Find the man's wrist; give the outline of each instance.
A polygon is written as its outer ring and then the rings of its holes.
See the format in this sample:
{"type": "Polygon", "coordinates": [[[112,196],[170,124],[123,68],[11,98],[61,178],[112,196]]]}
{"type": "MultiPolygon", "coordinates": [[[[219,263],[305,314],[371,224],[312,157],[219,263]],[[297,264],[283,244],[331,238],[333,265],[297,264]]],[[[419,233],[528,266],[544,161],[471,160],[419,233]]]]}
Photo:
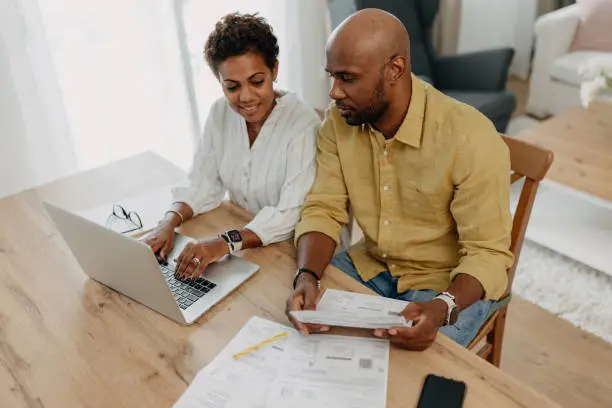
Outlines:
{"type": "Polygon", "coordinates": [[[448,310],[448,306],[447,303],[440,299],[433,299],[429,302],[432,304],[432,308],[435,312],[435,316],[436,326],[440,327],[444,326],[446,322],[448,310]]]}
{"type": "Polygon", "coordinates": [[[320,279],[318,274],[309,269],[305,268],[299,268],[294,279],[293,285],[294,289],[297,288],[300,283],[305,282],[312,284],[318,288],[320,288],[320,279]]]}
{"type": "Polygon", "coordinates": [[[311,275],[309,274],[302,273],[297,277],[296,284],[296,288],[300,283],[305,282],[311,283],[317,286],[318,280],[311,275]]]}

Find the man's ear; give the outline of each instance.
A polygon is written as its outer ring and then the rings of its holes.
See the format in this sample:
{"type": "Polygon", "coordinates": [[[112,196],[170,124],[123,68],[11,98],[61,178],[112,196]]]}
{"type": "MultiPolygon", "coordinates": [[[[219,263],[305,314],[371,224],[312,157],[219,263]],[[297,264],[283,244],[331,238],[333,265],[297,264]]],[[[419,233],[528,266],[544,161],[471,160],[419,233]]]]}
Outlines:
{"type": "Polygon", "coordinates": [[[392,82],[396,82],[405,75],[408,66],[406,58],[402,56],[395,56],[387,65],[388,78],[392,82]]]}

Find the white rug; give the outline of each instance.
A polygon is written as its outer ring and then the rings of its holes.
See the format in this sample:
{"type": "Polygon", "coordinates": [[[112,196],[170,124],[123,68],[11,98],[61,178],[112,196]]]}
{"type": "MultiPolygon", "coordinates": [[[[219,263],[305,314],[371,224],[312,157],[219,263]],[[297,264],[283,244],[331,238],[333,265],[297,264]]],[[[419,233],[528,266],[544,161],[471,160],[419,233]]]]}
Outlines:
{"type": "Polygon", "coordinates": [[[509,122],[508,127],[505,134],[509,136],[515,136],[522,131],[528,129],[532,128],[536,126],[541,122],[533,118],[526,116],[520,116],[515,118],[514,118],[509,122]]]}
{"type": "Polygon", "coordinates": [[[525,240],[515,278],[512,291],[527,300],[567,320],[579,328],[594,334],[612,343],[612,309],[608,303],[612,297],[612,277],[530,241],[525,240]]]}

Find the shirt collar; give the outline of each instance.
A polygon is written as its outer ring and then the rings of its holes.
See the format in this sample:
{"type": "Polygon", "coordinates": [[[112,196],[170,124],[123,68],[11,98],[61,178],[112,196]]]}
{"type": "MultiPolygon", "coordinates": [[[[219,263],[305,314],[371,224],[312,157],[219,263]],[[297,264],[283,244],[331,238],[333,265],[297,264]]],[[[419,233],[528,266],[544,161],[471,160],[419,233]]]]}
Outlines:
{"type": "Polygon", "coordinates": [[[416,148],[420,147],[423,130],[425,103],[425,85],[419,78],[411,74],[412,78],[412,93],[409,107],[407,113],[394,138],[403,143],[407,144],[416,148]]]}

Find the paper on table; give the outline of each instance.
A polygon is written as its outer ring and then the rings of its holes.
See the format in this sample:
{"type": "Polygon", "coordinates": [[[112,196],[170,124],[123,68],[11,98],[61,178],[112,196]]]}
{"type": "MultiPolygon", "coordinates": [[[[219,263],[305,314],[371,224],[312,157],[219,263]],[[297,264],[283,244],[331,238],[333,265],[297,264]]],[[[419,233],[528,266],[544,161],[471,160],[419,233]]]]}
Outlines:
{"type": "Polygon", "coordinates": [[[247,323],[214,360],[207,366],[199,372],[188,388],[175,404],[174,408],[266,408],[266,398],[271,385],[277,374],[284,351],[285,338],[281,338],[276,341],[250,353],[235,359],[231,357],[246,348],[285,331],[289,331],[289,337],[296,332],[291,328],[257,317],[253,317],[247,323]]]}
{"type": "Polygon", "coordinates": [[[317,402],[339,408],[385,407],[388,370],[389,340],[359,338],[325,335],[302,336],[293,329],[254,316],[211,363],[199,372],[192,383],[175,404],[174,408],[245,408],[290,407],[294,408],[316,406],[317,402]],[[239,358],[233,360],[232,355],[284,331],[289,332],[287,336],[239,358]]]}
{"type": "Polygon", "coordinates": [[[327,289],[314,311],[295,311],[291,312],[298,320],[305,323],[324,324],[334,326],[353,327],[370,329],[381,328],[389,328],[399,326],[411,326],[413,322],[404,320],[401,312],[410,302],[373,295],[368,295],[336,290],[327,289]]]}
{"type": "Polygon", "coordinates": [[[271,408],[331,406],[337,408],[382,408],[386,406],[389,350],[389,340],[327,335],[293,335],[287,340],[281,368],[270,390],[266,406],[271,408]]]}

